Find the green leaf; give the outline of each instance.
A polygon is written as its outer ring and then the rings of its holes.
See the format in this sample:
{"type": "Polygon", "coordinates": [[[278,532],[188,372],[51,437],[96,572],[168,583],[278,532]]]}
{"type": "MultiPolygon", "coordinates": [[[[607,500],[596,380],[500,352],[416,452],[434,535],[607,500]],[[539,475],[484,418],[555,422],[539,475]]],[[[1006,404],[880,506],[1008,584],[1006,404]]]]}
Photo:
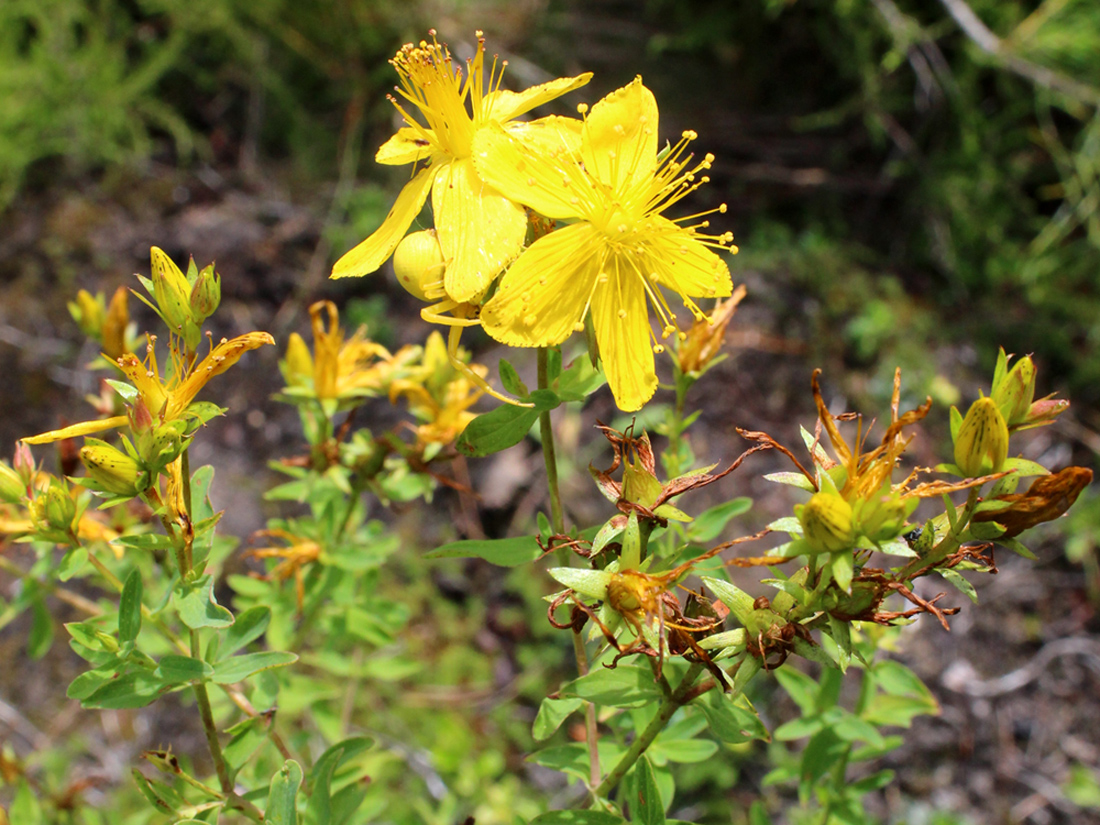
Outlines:
{"type": "Polygon", "coordinates": [[[662,764],[669,762],[687,764],[703,762],[713,756],[718,750],[718,745],[714,741],[705,739],[670,739],[659,738],[651,747],[648,753],[655,763],[662,764]]]}
{"type": "Polygon", "coordinates": [[[498,366],[501,382],[506,392],[521,399],[525,399],[529,394],[529,390],[512,365],[504,359],[501,359],[498,366]]]}
{"type": "Polygon", "coordinates": [[[617,825],[627,822],[623,818],[607,812],[595,810],[560,810],[540,814],[530,821],[529,825],[617,825]]]}
{"type": "Polygon", "coordinates": [[[650,702],[659,701],[663,698],[660,688],[654,680],[652,668],[635,665],[621,664],[614,669],[602,668],[598,669],[565,685],[560,691],[561,697],[577,697],[597,704],[623,708],[643,706],[650,702]]]}
{"type": "Polygon", "coordinates": [[[846,672],[851,658],[852,649],[849,623],[836,618],[828,613],[828,624],[829,634],[836,643],[838,653],[837,662],[842,672],[846,672]]]}
{"type": "Polygon", "coordinates": [[[752,505],[752,499],[745,497],[739,497],[711,508],[696,517],[694,521],[687,529],[687,541],[704,543],[712,541],[719,535],[731,519],[748,511],[752,505]]]}
{"type": "Polygon", "coordinates": [[[606,600],[609,584],[614,574],[608,570],[595,570],[584,568],[554,567],[547,572],[556,581],[575,592],[593,599],[606,600]]]}
{"type": "Polygon", "coordinates": [[[333,820],[332,814],[333,802],[331,786],[334,773],[340,765],[368,748],[374,743],[369,737],[357,737],[340,742],[326,750],[313,766],[309,775],[310,798],[307,808],[307,815],[311,818],[313,825],[329,825],[333,820]]]}
{"type": "Polygon", "coordinates": [[[120,642],[130,642],[135,640],[141,628],[142,620],[142,609],[143,587],[140,571],[136,568],[127,576],[120,595],[118,619],[118,630],[120,642]]]}
{"type": "Polygon", "coordinates": [[[221,660],[213,668],[212,680],[219,684],[232,684],[243,680],[259,672],[292,664],[298,660],[298,655],[290,652],[272,651],[267,651],[239,656],[221,660]]]}
{"type": "Polygon", "coordinates": [[[816,492],[813,482],[802,473],[798,472],[783,471],[764,475],[765,480],[777,483],[785,484],[799,488],[808,492],[816,492]]]}
{"type": "Polygon", "coordinates": [[[425,554],[424,558],[430,559],[449,558],[481,558],[497,566],[511,567],[528,563],[536,559],[543,553],[535,536],[521,536],[513,538],[489,540],[465,540],[449,543],[425,554]]]}
{"type": "Polygon", "coordinates": [[[780,518],[770,523],[767,528],[775,532],[785,532],[793,536],[802,536],[803,532],[800,520],[793,516],[789,516],[780,518]]]}
{"type": "Polygon", "coordinates": [[[166,683],[177,684],[206,679],[213,675],[214,669],[208,664],[200,659],[176,654],[169,654],[162,657],[154,674],[158,678],[166,683]]]}
{"type": "Polygon", "coordinates": [[[154,701],[162,694],[171,689],[171,685],[167,685],[147,670],[139,670],[115,678],[93,692],[80,702],[84,708],[129,709],[143,707],[154,701]]]}
{"type": "MultiPolygon", "coordinates": [[[[566,745],[546,748],[529,756],[528,760],[545,767],[565,773],[584,782],[589,782],[589,757],[587,743],[571,743],[566,745]]],[[[604,737],[598,743],[599,760],[601,765],[615,765],[624,751],[621,747],[604,737]]]]}
{"type": "Polygon", "coordinates": [[[479,457],[489,455],[520,443],[538,419],[540,412],[553,409],[560,404],[560,399],[552,390],[536,390],[527,400],[535,406],[527,407],[505,404],[474,419],[465,429],[456,444],[457,450],[467,456],[479,457]]]}
{"type": "Polygon", "coordinates": [[[221,642],[219,648],[219,658],[223,660],[258,638],[264,633],[271,619],[271,609],[265,605],[256,605],[241,613],[230,628],[221,637],[221,642]]]}
{"type": "Polygon", "coordinates": [[[570,365],[552,384],[562,401],[581,401],[606,383],[606,378],[602,372],[594,367],[587,355],[581,355],[573,360],[570,365]]]}
{"type": "Polygon", "coordinates": [[[264,813],[264,825],[297,825],[298,819],[296,805],[297,794],[304,775],[299,764],[293,760],[287,760],[271,781],[267,804],[264,813]]]}
{"type": "Polygon", "coordinates": [[[214,580],[209,574],[189,584],[179,584],[172,595],[173,603],[182,622],[193,630],[207,627],[216,628],[224,628],[233,625],[234,618],[231,612],[217,603],[213,593],[214,580]]]}
{"type": "Polygon", "coordinates": [[[124,536],[114,539],[118,544],[144,551],[163,550],[171,550],[174,546],[170,538],[163,534],[149,533],[143,533],[143,534],[124,536]]]}
{"type": "Polygon", "coordinates": [[[44,601],[40,595],[36,593],[31,604],[32,621],[27,644],[27,655],[33,659],[38,659],[44,656],[51,647],[54,635],[54,620],[44,601]]]}
{"type": "Polygon", "coordinates": [[[812,784],[825,775],[836,763],[842,756],[848,744],[837,736],[831,729],[825,728],[813,736],[803,751],[800,767],[800,777],[803,783],[812,784]]]}
{"type": "Polygon", "coordinates": [[[664,805],[656,783],[652,766],[647,756],[642,756],[635,765],[633,788],[636,797],[628,799],[632,818],[632,822],[641,825],[665,825],[664,805]]]}
{"type": "Polygon", "coordinates": [[[972,584],[964,577],[956,571],[948,568],[941,568],[936,570],[940,575],[957,589],[963,593],[975,604],[978,602],[978,596],[972,584]]]}
{"type": "Polygon", "coordinates": [[[774,671],[776,679],[796,704],[804,715],[810,715],[816,712],[816,701],[818,686],[812,678],[801,672],[789,667],[787,668],[779,668],[774,671]]]}
{"type": "Polygon", "coordinates": [[[68,551],[62,559],[57,568],[57,576],[59,580],[63,582],[68,581],[80,572],[88,561],[88,551],[84,546],[79,546],[68,551]]]}
{"type": "Polygon", "coordinates": [[[226,731],[231,735],[231,739],[222,750],[228,765],[235,774],[268,739],[268,732],[270,725],[270,718],[264,715],[248,717],[226,731]]]}
{"type": "Polygon", "coordinates": [[[770,742],[771,737],[758,715],[750,700],[743,694],[730,695],[713,689],[695,704],[702,709],[712,734],[723,742],[730,744],[738,744],[758,739],[770,742]]]}
{"type": "Polygon", "coordinates": [[[1004,463],[1002,469],[1006,471],[1011,470],[1015,470],[1018,476],[1023,477],[1049,475],[1050,471],[1040,463],[1017,457],[1008,457],[1004,463]]]}
{"type": "Polygon", "coordinates": [[[554,733],[565,719],[584,704],[584,700],[574,697],[569,698],[547,698],[543,699],[533,725],[532,733],[534,738],[540,741],[546,739],[554,733]]]}
{"type": "Polygon", "coordinates": [[[177,814],[181,809],[188,807],[186,801],[170,786],[162,782],[148,778],[136,768],[132,768],[132,775],[140,790],[153,807],[163,814],[177,814]]]}

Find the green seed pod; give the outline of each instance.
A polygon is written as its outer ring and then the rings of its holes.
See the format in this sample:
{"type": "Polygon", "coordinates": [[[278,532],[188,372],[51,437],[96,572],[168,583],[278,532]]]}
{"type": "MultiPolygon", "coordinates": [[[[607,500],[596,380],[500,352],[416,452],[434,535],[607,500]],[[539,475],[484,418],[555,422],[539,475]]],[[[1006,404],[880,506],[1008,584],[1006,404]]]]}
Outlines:
{"type": "Polygon", "coordinates": [[[71,532],[76,514],[76,504],[72,496],[60,482],[52,481],[46,493],[37,497],[35,501],[35,515],[50,528],[64,532],[71,532]]]}
{"type": "Polygon", "coordinates": [[[855,536],[851,507],[843,498],[830,493],[818,492],[805,504],[795,508],[797,516],[802,526],[805,540],[818,552],[836,552],[853,547],[855,536]]]}
{"type": "Polygon", "coordinates": [[[1008,427],[995,401],[990,397],[983,397],[974,402],[967,413],[957,433],[954,450],[955,463],[966,477],[975,477],[1000,471],[1007,457],[1009,437],[1008,427]]]}

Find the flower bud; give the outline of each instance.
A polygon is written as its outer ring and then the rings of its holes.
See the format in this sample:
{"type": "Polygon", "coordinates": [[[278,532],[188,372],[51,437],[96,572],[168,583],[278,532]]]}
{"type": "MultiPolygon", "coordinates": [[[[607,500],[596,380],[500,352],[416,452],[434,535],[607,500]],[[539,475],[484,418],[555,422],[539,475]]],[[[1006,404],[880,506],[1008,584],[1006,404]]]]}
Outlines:
{"type": "Polygon", "coordinates": [[[795,507],[796,514],[803,529],[805,540],[818,552],[835,552],[853,547],[855,536],[851,506],[840,496],[824,492],[817,492],[805,505],[795,507]]]}
{"type": "Polygon", "coordinates": [[[443,296],[442,282],[445,268],[444,260],[435,229],[429,229],[408,234],[398,245],[393,256],[393,267],[399,283],[411,294],[423,301],[432,301],[443,296]]]}
{"type": "Polygon", "coordinates": [[[144,399],[139,397],[135,403],[128,409],[127,413],[131,429],[134,434],[138,435],[149,432],[152,428],[154,424],[154,419],[144,399]]]}
{"type": "Polygon", "coordinates": [[[308,347],[303,338],[296,332],[292,332],[288,338],[286,356],[281,365],[284,379],[290,387],[310,386],[313,378],[313,359],[308,347]]]}
{"type": "Polygon", "coordinates": [[[1000,471],[1007,457],[1009,437],[1008,427],[995,401],[990,397],[983,397],[974,402],[965,416],[956,436],[954,452],[955,462],[965,476],[975,477],[1000,471]]]}
{"type": "Polygon", "coordinates": [[[52,479],[46,491],[36,496],[32,504],[31,513],[37,529],[42,532],[51,531],[59,531],[65,534],[71,533],[76,515],[76,503],[65,485],[56,479],[52,479]]]}
{"type": "Polygon", "coordinates": [[[183,335],[186,324],[192,320],[190,306],[190,287],[186,278],[173,261],[159,247],[151,247],[151,267],[154,296],[162,317],[174,333],[183,335]]]}
{"type": "Polygon", "coordinates": [[[1012,427],[1025,421],[1034,398],[1036,375],[1035,365],[1029,356],[1024,356],[1013,367],[991,391],[991,397],[1000,411],[1008,427],[1012,427]]]}
{"type": "Polygon", "coordinates": [[[190,294],[190,306],[192,318],[196,324],[200,324],[210,317],[219,306],[221,297],[220,277],[214,270],[214,265],[210,264],[199,272],[190,294]]]}
{"type": "Polygon", "coordinates": [[[100,338],[105,315],[105,307],[102,292],[93,297],[87,290],[81,289],[78,293],[75,301],[67,303],[71,315],[83,333],[89,337],[96,339],[100,338]]]}
{"type": "Polygon", "coordinates": [[[898,493],[892,492],[888,481],[879,492],[868,500],[859,508],[858,531],[875,543],[890,541],[899,537],[905,529],[907,519],[920,503],[918,498],[902,498],[898,493]]]}
{"type": "Polygon", "coordinates": [[[37,471],[34,459],[29,445],[22,441],[18,441],[16,446],[12,464],[13,468],[19,475],[25,486],[29,487],[37,471]]]}
{"type": "Polygon", "coordinates": [[[139,491],[136,485],[142,469],[137,461],[127,454],[103,442],[97,441],[82,448],[80,452],[80,458],[87,470],[88,476],[104,490],[121,496],[136,496],[139,491]]]}
{"type": "Polygon", "coordinates": [[[26,494],[27,487],[20,475],[5,462],[0,462],[0,500],[13,504],[19,503],[26,494]]]}
{"type": "Polygon", "coordinates": [[[107,308],[107,313],[103,324],[101,340],[103,351],[110,359],[115,360],[128,351],[126,340],[126,333],[130,320],[128,308],[128,297],[129,291],[124,287],[118,287],[107,308]]]}

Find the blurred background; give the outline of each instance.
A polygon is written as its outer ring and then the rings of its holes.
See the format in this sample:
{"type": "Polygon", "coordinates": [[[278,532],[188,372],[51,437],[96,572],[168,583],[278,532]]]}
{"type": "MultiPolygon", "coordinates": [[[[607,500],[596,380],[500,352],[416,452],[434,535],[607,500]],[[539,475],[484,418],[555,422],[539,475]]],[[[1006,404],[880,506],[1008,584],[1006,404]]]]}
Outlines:
{"type": "MultiPolygon", "coordinates": [[[[660,103],[662,139],[697,130],[696,150],[716,154],[711,184],[698,192],[693,210],[729,203],[723,224],[742,249],[731,268],[750,290],[728,337],[730,357],[694,389],[690,401],[703,408],[694,448],[716,461],[740,452],[734,425],[766,430],[789,445],[814,418],[809,373],[821,366],[834,408],[885,412],[895,365],[903,368],[903,407],[932,396],[941,415],[921,437],[929,463],[946,439],[946,408],[967,405],[988,385],[998,348],[1036,357],[1040,394],[1056,391],[1074,402],[1068,415],[1027,442],[1028,457],[1097,469],[1100,450],[1100,5],[1093,0],[504,0],[393,2],[389,0],[2,0],[0,24],[0,455],[9,459],[15,438],[86,417],[82,396],[99,389],[77,366],[94,358],[65,308],[79,288],[110,293],[148,269],[149,246],[160,245],[178,262],[215,260],[223,281],[225,334],[268,328],[279,341],[308,327],[307,305],[323,297],[339,302],[349,329],[362,322],[387,346],[424,340],[418,305],[384,271],[362,280],[328,281],[331,263],[378,226],[409,170],[374,165],[373,154],[399,123],[386,97],[397,79],[387,59],[434,27],[459,58],[473,54],[475,28],[485,30],[488,51],[508,60],[505,83],[518,87],[592,70],[592,84],[554,104],[565,114],[641,75],[660,103]]],[[[878,800],[882,822],[1100,822],[1100,693],[1098,679],[1100,496],[1087,490],[1070,516],[1047,529],[1038,564],[1004,558],[1000,575],[980,584],[981,606],[965,606],[950,635],[928,622],[909,634],[901,655],[936,689],[944,713],[918,722],[906,746],[888,758],[900,777],[878,800]],[[1025,686],[975,699],[941,674],[952,665],[972,667],[971,680],[990,679],[1039,660],[1025,686]],[[1080,638],[1084,653],[1051,653],[1050,642],[1080,638]]],[[[437,634],[439,593],[452,601],[433,687],[409,694],[449,720],[434,738],[409,717],[400,740],[427,753],[422,804],[386,814],[391,821],[491,821],[555,791],[523,761],[531,722],[510,686],[524,665],[517,629],[502,618],[515,584],[475,565],[455,565],[409,588],[437,634]],[[466,597],[480,592],[501,599],[490,625],[466,597]]],[[[24,656],[25,628],[0,624],[0,653],[19,664],[1,678],[0,736],[23,755],[91,761],[94,801],[133,794],[108,756],[88,757],[79,743],[104,739],[122,754],[175,738],[169,720],[88,721],[67,707],[65,650],[33,663],[24,656]],[[57,696],[31,707],[28,698],[49,684],[57,696]]],[[[216,423],[220,466],[233,478],[229,524],[240,536],[263,525],[266,461],[297,449],[293,418],[268,400],[280,385],[273,353],[254,353],[249,379],[213,391],[221,404],[250,412],[216,423]]],[[[763,793],[758,751],[698,771],[690,819],[741,822],[742,801],[763,793]]],[[[485,485],[480,530],[503,535],[531,490],[530,466],[515,458],[472,469],[485,485]]],[[[759,526],[791,505],[761,483],[734,475],[726,492],[752,494],[759,526]]],[[[615,417],[608,395],[565,426],[563,437],[591,441],[590,421],[615,417]]],[[[494,368],[499,354],[486,337],[468,333],[463,342],[494,368]]],[[[583,477],[573,492],[579,521],[590,492],[583,477]]],[[[440,540],[456,537],[444,507],[440,540]]],[[[780,720],[783,702],[758,701],[780,720]]]]}

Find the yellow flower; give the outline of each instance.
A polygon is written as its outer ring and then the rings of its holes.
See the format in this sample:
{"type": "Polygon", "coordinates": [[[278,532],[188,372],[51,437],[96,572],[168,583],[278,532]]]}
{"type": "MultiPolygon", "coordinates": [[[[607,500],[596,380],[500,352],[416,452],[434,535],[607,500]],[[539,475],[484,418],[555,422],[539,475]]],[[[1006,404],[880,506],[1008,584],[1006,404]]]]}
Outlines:
{"type": "Polygon", "coordinates": [[[357,399],[383,392],[415,354],[418,347],[405,347],[393,355],[384,347],[366,338],[366,329],[361,327],[348,339],[339,324],[338,310],[332,301],[319,301],[310,306],[314,351],[312,357],[302,338],[295,333],[290,336],[286,358],[283,364],[284,375],[289,385],[286,391],[292,395],[305,394],[323,401],[344,401],[357,399]]]}
{"type": "MultiPolygon", "coordinates": [[[[137,391],[138,396],[150,413],[161,423],[173,421],[182,417],[199,392],[211,378],[224,372],[234,365],[244,353],[267,344],[275,344],[270,333],[255,331],[230,339],[222,339],[201,362],[186,364],[184,356],[173,348],[171,373],[165,377],[161,376],[154,351],[156,336],[148,336],[146,361],[141,361],[132,353],[126,353],[116,360],[118,365],[137,391]]],[[[85,422],[23,439],[28,444],[48,443],[78,436],[83,436],[126,425],[130,419],[125,415],[85,422]]]]}
{"type": "MultiPolygon", "coordinates": [[[[425,343],[421,368],[413,371],[408,379],[394,381],[390,388],[391,402],[403,394],[407,397],[410,410],[422,423],[416,427],[417,445],[424,446],[431,444],[446,445],[456,440],[476,414],[468,411],[484,394],[477,381],[470,379],[470,373],[484,380],[487,370],[482,364],[472,364],[462,371],[456,370],[448,357],[446,344],[439,332],[433,332],[425,343]]],[[[461,358],[466,353],[460,352],[456,357],[461,358]]]]}
{"type": "Polygon", "coordinates": [[[704,234],[708,222],[697,215],[675,221],[660,214],[709,178],[695,174],[711,166],[711,155],[690,169],[682,151],[695,134],[687,132],[662,161],[657,154],[658,109],[652,94],[638,79],[595,104],[584,122],[578,150],[562,141],[553,153],[536,151],[500,128],[480,130],[474,141],[478,173],[488,184],[550,219],[576,221],[535,241],[510,268],[481,313],[482,326],[497,340],[513,346],[548,346],[560,343],[573,332],[582,330],[589,310],[610,387],[621,410],[638,410],[653,394],[657,385],[646,296],[662,319],[662,339],[676,330],[675,319],[660,286],[678,293],[697,319],[703,314],[688,296],[727,297],[733,289],[727,265],[711,248],[726,248],[733,236],[704,234]]]}
{"type": "Polygon", "coordinates": [[[404,188],[380,229],[336,262],[331,277],[360,276],[376,271],[391,255],[421,209],[431,190],[435,226],[446,263],[445,288],[448,296],[462,303],[482,294],[502,268],[521,251],[527,225],[524,209],[485,185],[472,164],[471,149],[475,134],[493,124],[532,143],[559,144],[564,133],[576,134],[580,122],[570,118],[550,117],[526,123],[514,119],[588,82],[592,74],[554,80],[517,93],[499,89],[504,63],[498,72],[495,61],[486,74],[483,39],[479,31],[476,55],[467,65],[466,79],[453,63],[448,48],[435,41],[404,45],[391,62],[400,76],[399,99],[390,98],[407,123],[377,151],[376,161],[387,166],[427,162],[404,188]],[[416,107],[426,123],[422,124],[409,113],[416,107]]]}

